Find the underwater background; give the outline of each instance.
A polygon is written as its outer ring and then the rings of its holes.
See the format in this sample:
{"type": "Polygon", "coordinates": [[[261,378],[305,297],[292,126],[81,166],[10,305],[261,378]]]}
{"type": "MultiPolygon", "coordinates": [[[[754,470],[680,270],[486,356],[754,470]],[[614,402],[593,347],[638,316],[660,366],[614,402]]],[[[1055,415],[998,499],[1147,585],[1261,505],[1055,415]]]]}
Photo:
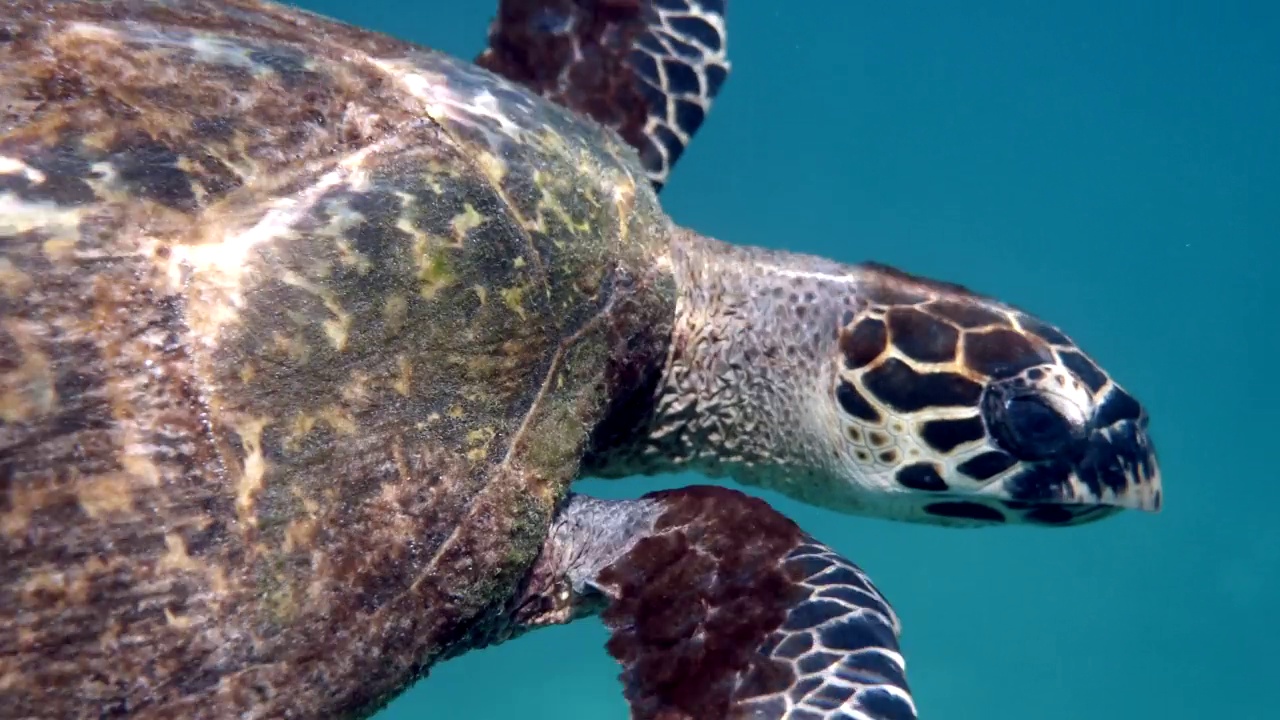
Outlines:
{"type": "MultiPolygon", "coordinates": [[[[902,616],[909,679],[924,720],[1280,719],[1280,367],[1280,294],[1273,285],[1280,266],[1280,2],[1081,0],[1072,3],[968,2],[752,2],[731,0],[728,22],[733,75],[661,197],[676,221],[725,240],[820,254],[845,262],[873,259],[997,296],[1060,325],[1148,407],[1162,465],[1166,508],[1157,516],[1130,512],[1083,528],[950,530],[842,516],[747,487],[867,570],[902,616]]],[[[378,716],[378,720],[422,718],[624,719],[628,716],[601,624],[594,620],[548,629],[441,665],[378,716]]],[[[304,0],[301,6],[471,59],[482,48],[496,0],[304,0]]],[[[633,497],[659,487],[708,482],[696,475],[581,483],[577,490],[606,497],[633,497]]]]}

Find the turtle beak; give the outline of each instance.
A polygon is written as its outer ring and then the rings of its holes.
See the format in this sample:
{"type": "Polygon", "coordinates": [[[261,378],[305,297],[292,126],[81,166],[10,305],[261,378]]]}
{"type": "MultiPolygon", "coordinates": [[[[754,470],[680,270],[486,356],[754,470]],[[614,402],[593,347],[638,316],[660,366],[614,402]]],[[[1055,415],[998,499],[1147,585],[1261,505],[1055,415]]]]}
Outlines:
{"type": "Polygon", "coordinates": [[[1162,503],[1161,479],[1157,457],[1146,428],[1145,417],[1137,419],[1128,419],[1095,430],[1083,455],[1074,469],[1073,478],[1079,498],[1086,503],[1159,513],[1162,503]]]}
{"type": "Polygon", "coordinates": [[[1120,389],[1115,388],[1098,406],[1089,424],[1091,428],[1069,456],[1029,465],[1025,470],[1005,480],[1000,492],[1022,511],[1025,521],[1045,525],[1079,525],[1109,517],[1124,509],[1160,512],[1163,496],[1158,459],[1147,428],[1147,415],[1140,405],[1120,389]]]}

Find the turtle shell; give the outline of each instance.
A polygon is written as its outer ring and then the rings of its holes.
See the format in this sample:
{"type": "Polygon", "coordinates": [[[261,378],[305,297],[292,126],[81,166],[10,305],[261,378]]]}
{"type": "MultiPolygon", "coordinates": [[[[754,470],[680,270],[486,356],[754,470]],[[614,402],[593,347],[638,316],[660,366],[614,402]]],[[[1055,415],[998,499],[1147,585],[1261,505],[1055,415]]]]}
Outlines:
{"type": "Polygon", "coordinates": [[[369,713],[439,658],[500,636],[504,607],[537,551],[609,399],[607,367],[614,343],[670,314],[673,292],[659,264],[669,227],[631,149],[614,135],[469,64],[303,12],[249,0],[17,1],[0,22],[0,584],[0,703],[17,716],[328,716],[369,713]]]}

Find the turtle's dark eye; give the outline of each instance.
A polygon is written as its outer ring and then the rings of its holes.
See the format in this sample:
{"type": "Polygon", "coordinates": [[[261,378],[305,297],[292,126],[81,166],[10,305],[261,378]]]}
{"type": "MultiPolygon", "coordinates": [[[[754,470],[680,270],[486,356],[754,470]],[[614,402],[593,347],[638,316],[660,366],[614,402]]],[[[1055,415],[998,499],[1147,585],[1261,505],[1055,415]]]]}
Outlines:
{"type": "Polygon", "coordinates": [[[1003,448],[1020,459],[1030,461],[1045,460],[1062,454],[1074,445],[1082,436],[1083,428],[1053,406],[1045,396],[1033,394],[1020,394],[1004,398],[993,406],[988,405],[987,409],[989,425],[993,428],[996,439],[1003,448]]]}

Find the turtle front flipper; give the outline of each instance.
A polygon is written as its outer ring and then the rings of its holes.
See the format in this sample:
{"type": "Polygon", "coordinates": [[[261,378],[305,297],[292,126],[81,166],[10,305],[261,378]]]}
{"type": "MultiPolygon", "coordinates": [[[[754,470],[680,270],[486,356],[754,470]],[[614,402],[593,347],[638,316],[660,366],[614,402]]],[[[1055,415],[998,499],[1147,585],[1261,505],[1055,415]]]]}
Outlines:
{"type": "Polygon", "coordinates": [[[726,49],[725,0],[501,0],[497,16],[490,27],[488,48],[476,59],[478,64],[613,129],[637,149],[645,169],[656,190],[663,187],[671,170],[701,125],[730,69],[726,49]]]}
{"type": "Polygon", "coordinates": [[[607,651],[624,666],[621,676],[633,719],[804,718],[857,718],[861,720],[913,720],[917,717],[898,640],[900,624],[892,608],[862,570],[804,532],[762,500],[721,487],[695,486],[649,494],[635,501],[608,501],[573,494],[561,510],[517,604],[514,621],[523,629],[564,622],[598,612],[611,633],[607,651]]]}

